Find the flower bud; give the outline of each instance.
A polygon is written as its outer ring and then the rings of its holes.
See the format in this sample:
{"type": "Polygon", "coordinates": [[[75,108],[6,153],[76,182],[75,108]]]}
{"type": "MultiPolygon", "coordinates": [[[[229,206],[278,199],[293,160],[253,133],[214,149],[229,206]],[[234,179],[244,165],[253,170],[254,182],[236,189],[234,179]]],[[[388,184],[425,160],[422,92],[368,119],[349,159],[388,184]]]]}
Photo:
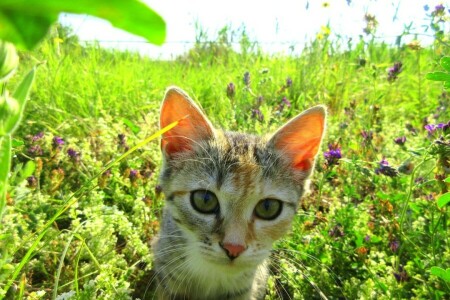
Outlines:
{"type": "Polygon", "coordinates": [[[0,82],[6,81],[14,72],[16,70],[19,63],[19,58],[17,54],[16,50],[13,44],[4,41],[0,41],[0,82]]]}

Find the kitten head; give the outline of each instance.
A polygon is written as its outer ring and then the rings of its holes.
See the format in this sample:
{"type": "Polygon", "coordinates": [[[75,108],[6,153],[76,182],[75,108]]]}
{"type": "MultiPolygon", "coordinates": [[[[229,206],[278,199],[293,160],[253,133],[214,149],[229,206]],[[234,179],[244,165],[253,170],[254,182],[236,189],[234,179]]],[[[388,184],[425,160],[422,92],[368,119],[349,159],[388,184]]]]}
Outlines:
{"type": "Polygon", "coordinates": [[[254,135],[223,131],[215,129],[207,118],[192,100],[182,91],[176,88],[170,88],[167,92],[161,108],[160,124],[161,128],[181,119],[180,124],[162,135],[161,146],[163,157],[163,164],[160,182],[166,198],[165,218],[173,220],[172,224],[182,235],[190,256],[223,267],[253,267],[261,263],[269,254],[273,243],[289,230],[300,199],[304,192],[307,179],[313,170],[315,158],[320,147],[325,127],[326,112],[324,106],[317,106],[305,111],[288,122],[272,135],[261,137],[254,135]]]}

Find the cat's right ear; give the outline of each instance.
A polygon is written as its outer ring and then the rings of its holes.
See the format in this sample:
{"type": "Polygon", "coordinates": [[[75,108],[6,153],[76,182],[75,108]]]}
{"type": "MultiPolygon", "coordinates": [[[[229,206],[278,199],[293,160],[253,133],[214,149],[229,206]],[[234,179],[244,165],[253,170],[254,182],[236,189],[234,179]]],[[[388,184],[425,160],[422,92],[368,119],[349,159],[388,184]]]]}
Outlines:
{"type": "Polygon", "coordinates": [[[162,135],[161,144],[161,151],[170,157],[177,153],[191,150],[198,141],[205,140],[212,138],[214,133],[213,128],[210,122],[195,103],[184,91],[176,87],[170,87],[166,92],[161,108],[160,115],[160,129],[176,121],[180,123],[172,129],[162,135]]]}

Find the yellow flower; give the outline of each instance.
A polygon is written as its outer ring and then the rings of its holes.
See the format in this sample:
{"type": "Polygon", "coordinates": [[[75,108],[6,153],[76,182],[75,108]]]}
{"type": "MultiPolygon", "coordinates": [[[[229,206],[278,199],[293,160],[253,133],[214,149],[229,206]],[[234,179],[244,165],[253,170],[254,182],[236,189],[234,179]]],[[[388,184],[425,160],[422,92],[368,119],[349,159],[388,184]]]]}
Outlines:
{"type": "Polygon", "coordinates": [[[324,35],[328,36],[329,34],[330,36],[331,30],[328,26],[321,26],[321,31],[324,35]]]}

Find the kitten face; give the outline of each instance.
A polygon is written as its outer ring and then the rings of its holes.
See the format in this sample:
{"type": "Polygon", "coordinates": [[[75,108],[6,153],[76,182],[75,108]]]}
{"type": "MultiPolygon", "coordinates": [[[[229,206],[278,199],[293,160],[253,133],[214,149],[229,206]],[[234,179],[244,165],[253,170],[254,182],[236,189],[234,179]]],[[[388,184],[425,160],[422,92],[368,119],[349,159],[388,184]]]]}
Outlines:
{"type": "Polygon", "coordinates": [[[296,180],[286,161],[266,145],[268,141],[255,136],[216,131],[213,139],[198,141],[194,149],[167,160],[161,179],[162,185],[167,198],[167,206],[174,220],[193,245],[193,255],[211,263],[223,266],[255,267],[269,255],[272,243],[283,235],[289,229],[300,197],[303,192],[302,178],[296,180]],[[243,246],[235,251],[234,258],[223,246],[228,244],[243,246]]]}
{"type": "Polygon", "coordinates": [[[174,295],[197,299],[199,294],[206,298],[235,298],[239,295],[246,295],[258,285],[264,285],[267,277],[267,265],[265,261],[268,257],[273,243],[289,230],[300,199],[304,192],[308,178],[312,171],[325,127],[325,108],[319,105],[304,112],[291,120],[271,136],[261,136],[216,130],[194,102],[182,90],[172,88],[167,91],[161,110],[160,128],[179,120],[178,125],[164,134],[161,141],[163,164],[160,181],[166,200],[160,234],[154,243],[155,267],[161,286],[174,295]]]}

